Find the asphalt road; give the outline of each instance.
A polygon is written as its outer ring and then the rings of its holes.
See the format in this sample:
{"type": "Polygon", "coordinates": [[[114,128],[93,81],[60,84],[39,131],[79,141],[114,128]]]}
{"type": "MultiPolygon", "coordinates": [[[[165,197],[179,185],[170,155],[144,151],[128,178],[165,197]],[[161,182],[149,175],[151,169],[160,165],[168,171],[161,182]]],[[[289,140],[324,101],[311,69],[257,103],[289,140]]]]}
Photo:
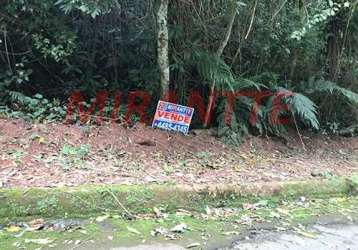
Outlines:
{"type": "MultiPolygon", "coordinates": [[[[314,225],[309,228],[307,234],[305,236],[294,231],[282,232],[284,233],[268,231],[267,230],[258,232],[253,238],[228,244],[228,247],[218,248],[221,250],[312,250],[358,250],[358,224],[351,224],[347,225],[337,224],[335,225],[314,225]]],[[[161,245],[143,245],[130,248],[112,248],[111,250],[175,250],[186,249],[176,245],[169,244],[161,245]]],[[[198,247],[192,249],[216,249],[209,246],[202,248],[198,247]]],[[[303,234],[307,232],[305,230],[303,234]]]]}
{"type": "Polygon", "coordinates": [[[237,250],[304,250],[308,249],[317,250],[358,250],[358,224],[353,224],[351,225],[314,225],[309,228],[309,234],[305,236],[299,234],[295,232],[278,233],[270,232],[264,232],[260,233],[253,239],[243,241],[239,241],[232,244],[232,246],[224,249],[237,250]]]}

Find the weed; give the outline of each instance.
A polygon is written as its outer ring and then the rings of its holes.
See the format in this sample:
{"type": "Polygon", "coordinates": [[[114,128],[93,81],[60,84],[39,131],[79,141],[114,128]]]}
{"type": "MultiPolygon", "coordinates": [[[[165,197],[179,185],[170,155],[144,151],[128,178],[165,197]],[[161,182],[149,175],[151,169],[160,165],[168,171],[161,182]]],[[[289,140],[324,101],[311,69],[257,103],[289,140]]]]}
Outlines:
{"type": "Polygon", "coordinates": [[[60,153],[60,161],[65,171],[68,171],[70,168],[75,167],[85,168],[84,160],[88,154],[89,152],[89,147],[90,146],[81,144],[81,145],[77,147],[66,144],[65,145],[64,144],[60,153]]]}

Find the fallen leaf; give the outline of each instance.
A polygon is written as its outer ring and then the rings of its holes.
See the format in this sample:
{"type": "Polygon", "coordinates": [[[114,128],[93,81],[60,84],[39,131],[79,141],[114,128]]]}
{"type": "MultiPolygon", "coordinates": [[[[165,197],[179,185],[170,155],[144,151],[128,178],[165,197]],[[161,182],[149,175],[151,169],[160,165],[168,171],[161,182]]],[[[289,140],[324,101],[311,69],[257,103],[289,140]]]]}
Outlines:
{"type": "Polygon", "coordinates": [[[44,239],[25,239],[25,243],[32,243],[42,245],[47,245],[52,243],[53,241],[53,240],[46,238],[44,239]]]}
{"type": "Polygon", "coordinates": [[[162,213],[158,208],[154,207],[153,206],[153,210],[157,218],[158,218],[162,217],[162,213]]]}
{"type": "Polygon", "coordinates": [[[299,230],[297,230],[297,233],[305,237],[315,239],[316,237],[316,235],[305,231],[299,230]]]}
{"type": "Polygon", "coordinates": [[[140,235],[141,233],[137,230],[131,227],[128,227],[127,225],[127,230],[135,234],[140,235]]]}
{"type": "Polygon", "coordinates": [[[276,209],[277,211],[278,212],[285,215],[289,216],[290,214],[290,212],[289,211],[285,209],[278,208],[276,209]]]}
{"type": "Polygon", "coordinates": [[[38,140],[39,144],[43,144],[45,142],[45,138],[43,137],[39,137],[38,140]]]}
{"type": "Polygon", "coordinates": [[[277,226],[275,229],[278,231],[285,231],[288,229],[284,227],[277,226]]]}
{"type": "Polygon", "coordinates": [[[12,245],[15,247],[20,248],[21,246],[22,245],[18,242],[14,242],[12,245]]]}
{"type": "Polygon", "coordinates": [[[192,217],[193,216],[192,213],[189,212],[189,211],[182,209],[178,209],[178,211],[176,213],[177,216],[185,216],[192,217]]]}
{"type": "Polygon", "coordinates": [[[11,233],[15,233],[20,231],[22,229],[20,227],[16,226],[11,226],[7,228],[4,229],[8,232],[11,233]]]}
{"type": "Polygon", "coordinates": [[[243,209],[248,210],[250,210],[254,208],[254,205],[249,203],[244,203],[242,204],[243,208],[243,209]]]}
{"type": "Polygon", "coordinates": [[[237,235],[240,233],[236,231],[227,231],[229,232],[225,232],[222,234],[228,236],[233,235],[237,235]]]}
{"type": "Polygon", "coordinates": [[[263,207],[267,207],[269,203],[268,200],[260,200],[260,201],[254,204],[255,209],[256,208],[263,207]]]}
{"type": "Polygon", "coordinates": [[[174,234],[167,234],[164,236],[166,240],[177,240],[179,238],[176,234],[172,233],[174,234]]]}
{"type": "Polygon", "coordinates": [[[197,247],[201,246],[200,245],[200,243],[194,243],[187,245],[186,248],[189,249],[197,247]]]}
{"type": "Polygon", "coordinates": [[[306,231],[304,226],[302,224],[298,224],[298,226],[293,228],[296,230],[295,231],[299,234],[305,237],[314,239],[315,237],[316,239],[316,235],[312,233],[306,231]]]}
{"type": "Polygon", "coordinates": [[[294,229],[295,229],[297,233],[303,236],[308,238],[315,239],[316,237],[316,235],[312,233],[306,231],[302,229],[302,225],[300,229],[300,224],[299,227],[295,227],[294,229]]]}
{"type": "Polygon", "coordinates": [[[109,215],[103,215],[105,216],[100,216],[96,218],[97,223],[98,222],[102,222],[109,218],[111,216],[109,215]]]}
{"type": "Polygon", "coordinates": [[[211,215],[212,212],[211,211],[210,207],[207,206],[205,209],[205,211],[207,215],[211,215]]]}
{"type": "Polygon", "coordinates": [[[180,233],[184,233],[188,228],[186,224],[182,223],[183,224],[180,224],[174,227],[170,230],[171,232],[180,233]]]}
{"type": "Polygon", "coordinates": [[[164,228],[156,228],[151,231],[151,235],[154,237],[160,235],[164,235],[168,234],[168,230],[164,228]]]}
{"type": "Polygon", "coordinates": [[[272,211],[270,213],[270,217],[275,218],[281,218],[281,215],[279,213],[272,211]]]}
{"type": "Polygon", "coordinates": [[[31,221],[28,223],[29,227],[27,230],[30,231],[35,231],[40,230],[44,228],[44,220],[42,219],[37,219],[32,221],[31,221]]]}

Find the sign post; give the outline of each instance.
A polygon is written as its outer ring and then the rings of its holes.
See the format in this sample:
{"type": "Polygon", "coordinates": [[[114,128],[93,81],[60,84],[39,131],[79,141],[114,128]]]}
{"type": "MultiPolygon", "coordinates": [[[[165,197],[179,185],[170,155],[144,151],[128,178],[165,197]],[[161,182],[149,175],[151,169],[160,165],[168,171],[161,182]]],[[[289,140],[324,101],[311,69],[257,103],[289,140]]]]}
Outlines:
{"type": "Polygon", "coordinates": [[[191,122],[194,112],[194,108],[192,108],[172,103],[161,101],[159,101],[155,115],[152,125],[153,128],[158,128],[170,131],[176,131],[184,134],[188,134],[191,122]]]}

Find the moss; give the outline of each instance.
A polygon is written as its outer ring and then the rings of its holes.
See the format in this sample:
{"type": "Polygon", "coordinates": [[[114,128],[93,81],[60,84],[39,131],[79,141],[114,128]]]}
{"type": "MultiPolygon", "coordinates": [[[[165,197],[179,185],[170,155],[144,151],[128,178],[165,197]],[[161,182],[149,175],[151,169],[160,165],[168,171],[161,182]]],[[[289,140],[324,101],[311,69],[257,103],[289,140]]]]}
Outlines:
{"type": "MultiPolygon", "coordinates": [[[[93,219],[89,219],[87,223],[83,226],[81,230],[58,232],[49,231],[45,230],[36,232],[27,232],[20,237],[15,237],[16,233],[8,233],[4,230],[0,232],[0,240],[2,249],[14,249],[13,245],[16,241],[27,249],[37,249],[39,245],[26,243],[24,239],[41,239],[48,238],[52,240],[57,244],[56,249],[65,249],[70,247],[63,245],[65,240],[80,240],[84,243],[92,239],[96,241],[88,244],[90,244],[88,249],[96,249],[96,246],[112,248],[119,246],[130,246],[140,244],[144,241],[147,243],[165,241],[164,236],[152,237],[150,232],[154,229],[160,227],[169,229],[181,223],[187,224],[190,230],[177,236],[180,238],[173,243],[184,246],[194,242],[206,243],[213,248],[220,247],[220,244],[231,241],[231,236],[224,235],[221,233],[231,231],[243,232],[248,228],[244,225],[235,222],[244,217],[253,219],[254,227],[259,229],[261,222],[272,224],[274,226],[285,226],[309,223],[309,221],[320,216],[334,214],[335,216],[340,214],[349,215],[354,218],[358,218],[356,207],[358,206],[358,197],[350,196],[342,196],[321,199],[319,198],[311,198],[304,204],[300,204],[300,200],[290,200],[274,198],[268,198],[260,201],[260,206],[255,209],[239,209],[234,214],[227,216],[219,216],[208,219],[203,219],[199,213],[193,213],[193,217],[187,216],[179,216],[173,213],[169,213],[167,217],[158,219],[145,216],[141,219],[135,220],[130,220],[111,218],[100,223],[95,223],[93,219]],[[127,229],[130,227],[141,233],[139,234],[134,233],[127,229]],[[206,241],[201,238],[204,236],[210,235],[206,241]],[[113,237],[113,241],[108,241],[108,236],[113,237]]],[[[35,218],[18,218],[17,221],[29,221],[35,218]]],[[[3,221],[6,225],[9,220],[3,221]]]]}
{"type": "MultiPolygon", "coordinates": [[[[66,232],[46,230],[41,231],[27,232],[23,233],[20,237],[16,236],[20,234],[19,232],[15,233],[7,233],[4,231],[0,231],[0,235],[1,249],[13,249],[20,248],[32,250],[33,249],[38,249],[42,245],[31,243],[27,243],[25,239],[48,239],[52,241],[57,246],[62,244],[66,240],[70,240],[74,241],[78,240],[82,240],[91,236],[91,238],[101,237],[100,231],[97,225],[93,224],[89,224],[81,231],[68,231],[66,232]],[[81,232],[86,231],[86,235],[81,232]],[[16,243],[18,247],[14,247],[16,243]]],[[[52,243],[48,244],[49,247],[52,243]]]]}
{"type": "MultiPolygon", "coordinates": [[[[165,242],[166,241],[162,235],[155,238],[151,236],[151,231],[156,228],[161,227],[169,229],[181,223],[186,223],[190,230],[181,235],[184,237],[174,242],[184,246],[194,241],[202,241],[202,232],[206,232],[212,234],[215,232],[221,232],[225,227],[223,222],[213,220],[205,221],[187,217],[180,219],[174,216],[170,216],[170,218],[163,220],[142,220],[130,221],[118,219],[111,219],[105,222],[110,230],[106,229],[99,225],[95,224],[91,224],[85,225],[81,231],[65,232],[50,231],[26,232],[19,238],[14,236],[17,234],[11,234],[4,231],[0,231],[0,240],[2,249],[14,249],[13,244],[17,243],[21,246],[27,249],[38,249],[40,245],[28,243],[26,243],[26,239],[50,239],[56,244],[55,249],[63,249],[70,247],[63,242],[72,240],[73,242],[80,240],[85,243],[87,241],[92,239],[97,242],[91,244],[94,250],[96,245],[103,247],[109,244],[116,246],[131,246],[140,244],[144,241],[148,243],[161,241],[165,242]],[[128,230],[128,227],[132,228],[141,233],[138,235],[128,230]],[[113,241],[108,241],[108,236],[113,237],[113,241]],[[80,233],[85,231],[86,234],[80,233]]],[[[223,241],[226,239],[219,234],[217,237],[223,241]]]]}
{"type": "Polygon", "coordinates": [[[234,207],[239,207],[245,202],[256,202],[264,197],[270,200],[285,199],[291,199],[302,196],[311,197],[318,197],[351,193],[352,187],[355,182],[342,179],[333,179],[311,182],[302,182],[257,184],[238,186],[222,185],[210,187],[192,187],[169,185],[158,185],[144,186],[138,185],[128,186],[124,185],[104,186],[85,186],[70,188],[55,188],[49,189],[41,188],[19,189],[0,189],[0,217],[8,217],[13,218],[26,216],[39,215],[46,217],[63,217],[69,214],[81,217],[82,214],[94,214],[100,212],[109,211],[123,212],[123,207],[135,214],[146,213],[154,207],[165,206],[169,211],[173,211],[179,208],[183,208],[194,211],[204,211],[206,206],[219,207],[229,206],[234,207]]]}

